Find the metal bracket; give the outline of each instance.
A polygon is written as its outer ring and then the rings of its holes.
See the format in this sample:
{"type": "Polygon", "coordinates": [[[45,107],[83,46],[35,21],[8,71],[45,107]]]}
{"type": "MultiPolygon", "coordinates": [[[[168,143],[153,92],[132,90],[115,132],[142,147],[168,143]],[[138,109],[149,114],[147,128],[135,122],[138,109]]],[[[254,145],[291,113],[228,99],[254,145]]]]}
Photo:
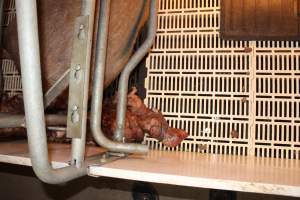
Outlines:
{"type": "Polygon", "coordinates": [[[110,163],[117,160],[125,158],[129,155],[124,153],[119,153],[111,152],[107,151],[109,152],[106,152],[96,156],[97,157],[91,157],[87,159],[87,163],[90,160],[94,162],[96,161],[97,164],[92,164],[88,166],[87,170],[87,174],[90,176],[95,177],[99,177],[90,173],[89,168],[91,166],[101,166],[105,164],[110,163]]]}
{"type": "Polygon", "coordinates": [[[88,74],[87,68],[88,70],[87,55],[88,36],[89,26],[89,16],[81,16],[76,19],[75,24],[75,31],[74,35],[72,55],[70,71],[69,88],[68,114],[67,125],[67,138],[81,138],[82,134],[86,127],[86,115],[82,114],[87,111],[86,105],[84,105],[84,100],[87,88],[85,88],[85,81],[90,81],[86,79],[87,72],[88,74]]]}

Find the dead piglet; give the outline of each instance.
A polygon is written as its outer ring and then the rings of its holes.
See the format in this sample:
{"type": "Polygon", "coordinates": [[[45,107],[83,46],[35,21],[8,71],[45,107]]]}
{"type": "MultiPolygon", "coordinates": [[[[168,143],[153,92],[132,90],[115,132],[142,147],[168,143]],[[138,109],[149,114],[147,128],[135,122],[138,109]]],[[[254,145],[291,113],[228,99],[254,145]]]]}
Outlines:
{"type": "MultiPolygon", "coordinates": [[[[103,107],[103,111],[101,123],[102,125],[102,129],[105,135],[112,140],[114,139],[114,132],[115,134],[117,128],[116,115],[116,101],[112,100],[113,101],[106,102],[103,107]]],[[[138,123],[138,120],[136,115],[127,110],[125,119],[125,123],[124,132],[125,142],[139,142],[143,141],[144,137],[144,134],[138,123]]]]}
{"type": "Polygon", "coordinates": [[[127,100],[128,110],[138,116],[138,122],[143,131],[149,134],[150,137],[155,138],[163,142],[163,144],[169,147],[174,147],[181,143],[188,135],[186,131],[169,127],[168,123],[161,112],[155,109],[148,109],[138,95],[136,95],[137,90],[134,88],[129,94],[127,100]]]}

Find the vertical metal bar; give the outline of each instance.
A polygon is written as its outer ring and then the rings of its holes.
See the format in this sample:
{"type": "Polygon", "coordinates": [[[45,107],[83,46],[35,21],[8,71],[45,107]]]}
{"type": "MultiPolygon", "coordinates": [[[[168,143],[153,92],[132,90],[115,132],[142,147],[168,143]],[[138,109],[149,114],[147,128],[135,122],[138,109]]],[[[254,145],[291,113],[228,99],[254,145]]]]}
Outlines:
{"type": "Polygon", "coordinates": [[[148,151],[147,146],[138,144],[127,144],[115,142],[110,140],[105,137],[101,129],[102,104],[103,96],[104,73],[105,69],[107,44],[108,32],[109,19],[110,11],[110,0],[101,1],[100,10],[100,19],[98,25],[97,41],[96,50],[96,65],[94,73],[93,86],[93,92],[91,110],[91,128],[94,138],[98,144],[104,147],[109,149],[111,151],[129,153],[147,153],[148,151]]]}
{"type": "Polygon", "coordinates": [[[89,23],[88,40],[87,49],[86,56],[87,54],[86,62],[85,71],[83,76],[85,81],[84,84],[83,105],[82,112],[82,119],[83,121],[81,130],[82,134],[81,133],[81,138],[73,138],[72,141],[72,159],[71,163],[77,165],[75,166],[80,167],[84,160],[85,147],[86,139],[86,125],[87,117],[88,95],[89,85],[90,69],[91,59],[93,31],[95,14],[95,10],[96,0],[82,0],[82,7],[81,14],[84,15],[88,15],[89,17],[89,23]]]}
{"type": "Polygon", "coordinates": [[[77,168],[72,166],[54,170],[49,163],[45,125],[43,97],[41,73],[40,54],[38,33],[37,12],[36,0],[16,0],[17,22],[19,47],[22,81],[24,102],[27,130],[28,142],[30,155],[33,169],[37,176],[43,181],[47,183],[56,184],[65,182],[81,176],[85,175],[87,172],[85,167],[77,168]]]}
{"type": "Polygon", "coordinates": [[[156,8],[156,2],[155,0],[151,0],[150,14],[150,18],[148,23],[148,27],[147,38],[145,42],[142,45],[135,53],[129,61],[122,72],[119,82],[118,98],[117,113],[117,129],[115,134],[115,138],[119,141],[123,141],[124,133],[124,128],[126,112],[127,99],[128,87],[128,82],[130,74],[133,70],[144,57],[148,52],[149,49],[152,45],[155,38],[156,32],[157,15],[156,8]]]}

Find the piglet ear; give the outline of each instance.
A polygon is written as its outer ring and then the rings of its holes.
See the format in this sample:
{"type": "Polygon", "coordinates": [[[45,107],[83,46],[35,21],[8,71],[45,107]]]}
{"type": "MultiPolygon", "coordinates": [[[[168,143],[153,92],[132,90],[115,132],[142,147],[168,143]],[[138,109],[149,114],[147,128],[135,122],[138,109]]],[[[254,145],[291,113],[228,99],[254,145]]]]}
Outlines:
{"type": "Polygon", "coordinates": [[[152,108],[152,111],[156,113],[159,113],[160,111],[158,109],[154,108],[152,108]]]}
{"type": "Polygon", "coordinates": [[[129,92],[128,96],[135,95],[136,95],[137,91],[137,88],[136,87],[132,87],[130,93],[129,92]]]}

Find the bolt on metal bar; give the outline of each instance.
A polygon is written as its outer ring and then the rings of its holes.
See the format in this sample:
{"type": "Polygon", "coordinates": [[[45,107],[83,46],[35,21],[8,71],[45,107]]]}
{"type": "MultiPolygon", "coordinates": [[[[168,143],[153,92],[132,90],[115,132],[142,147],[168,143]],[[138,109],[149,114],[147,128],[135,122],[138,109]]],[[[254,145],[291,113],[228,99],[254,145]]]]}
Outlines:
{"type": "MultiPolygon", "coordinates": [[[[148,152],[148,148],[146,145],[136,144],[127,144],[119,142],[112,141],[106,138],[103,133],[101,129],[102,104],[103,98],[103,91],[104,77],[106,58],[109,17],[110,13],[110,0],[101,1],[100,12],[100,18],[98,26],[97,40],[96,51],[96,64],[94,73],[93,86],[93,92],[91,110],[91,121],[90,121],[92,133],[95,140],[98,144],[106,148],[111,151],[116,152],[133,153],[137,153],[144,154],[148,152]]],[[[151,11],[149,23],[149,34],[147,39],[143,45],[139,49],[132,57],[126,67],[125,72],[123,76],[124,77],[122,82],[127,90],[123,89],[119,91],[126,97],[127,93],[128,82],[126,76],[132,67],[133,69],[145,55],[152,44],[153,40],[155,36],[156,20],[156,9],[155,0],[151,0],[151,11]]],[[[125,107],[126,101],[122,101],[118,103],[124,105],[118,107],[125,107]]],[[[125,115],[124,113],[122,121],[124,121],[125,115]]]]}
{"type": "Polygon", "coordinates": [[[82,122],[80,127],[81,129],[81,137],[79,138],[72,138],[72,159],[71,163],[75,166],[80,167],[84,161],[85,148],[86,142],[86,130],[87,118],[88,100],[88,96],[90,71],[90,67],[92,55],[92,45],[93,31],[95,14],[96,0],[82,0],[82,4],[81,13],[84,16],[88,16],[87,45],[86,49],[85,70],[81,70],[82,77],[84,80],[83,87],[81,115],[82,122]]]}
{"type": "Polygon", "coordinates": [[[50,184],[57,184],[69,181],[75,178],[86,175],[87,171],[85,164],[79,168],[72,166],[57,169],[53,169],[49,162],[46,135],[44,110],[41,72],[40,53],[39,44],[36,0],[16,0],[17,22],[19,47],[23,92],[23,93],[28,141],[30,155],[33,168],[36,175],[43,181],[50,184]]]}
{"type": "Polygon", "coordinates": [[[147,39],[145,41],[141,46],[134,54],[125,67],[121,74],[118,87],[118,94],[117,117],[117,129],[114,136],[118,141],[123,141],[124,135],[124,128],[126,112],[127,103],[128,83],[129,78],[130,74],[146,55],[151,47],[155,38],[156,32],[156,23],[157,17],[156,6],[156,2],[155,0],[151,0],[150,13],[150,17],[148,23],[147,39]]]}

